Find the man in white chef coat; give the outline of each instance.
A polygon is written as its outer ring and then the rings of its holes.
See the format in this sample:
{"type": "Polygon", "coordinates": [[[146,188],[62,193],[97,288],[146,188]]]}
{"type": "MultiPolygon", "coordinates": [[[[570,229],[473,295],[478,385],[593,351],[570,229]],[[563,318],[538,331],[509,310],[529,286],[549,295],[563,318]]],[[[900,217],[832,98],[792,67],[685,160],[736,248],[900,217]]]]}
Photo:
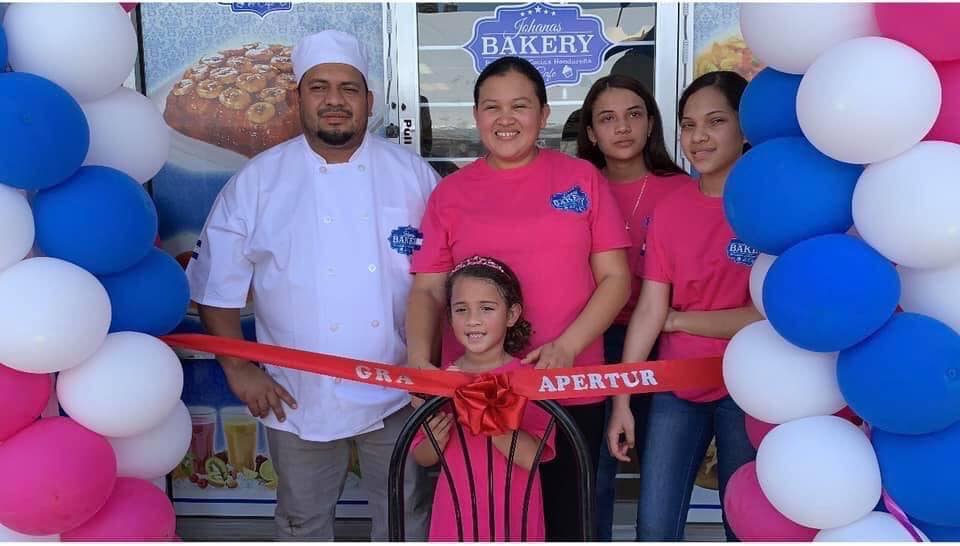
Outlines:
{"type": "MultiPolygon", "coordinates": [[[[208,333],[242,339],[240,313],[252,288],[258,341],[265,343],[383,363],[405,363],[404,309],[411,280],[408,262],[423,238],[418,228],[429,194],[438,182],[435,171],[415,153],[367,132],[367,118],[373,113],[374,97],[367,85],[367,61],[355,37],[332,29],[302,38],[292,52],[293,71],[297,78],[303,135],[259,154],[230,179],[216,199],[187,270],[192,295],[208,333]]],[[[387,540],[387,470],[397,435],[411,411],[406,392],[231,358],[219,357],[231,389],[266,426],[269,446],[279,478],[276,518],[280,538],[334,539],[334,510],[347,474],[350,441],[358,447],[362,486],[368,496],[373,540],[387,540]]],[[[407,538],[424,540],[429,502],[419,472],[409,457],[407,493],[407,538]]]]}

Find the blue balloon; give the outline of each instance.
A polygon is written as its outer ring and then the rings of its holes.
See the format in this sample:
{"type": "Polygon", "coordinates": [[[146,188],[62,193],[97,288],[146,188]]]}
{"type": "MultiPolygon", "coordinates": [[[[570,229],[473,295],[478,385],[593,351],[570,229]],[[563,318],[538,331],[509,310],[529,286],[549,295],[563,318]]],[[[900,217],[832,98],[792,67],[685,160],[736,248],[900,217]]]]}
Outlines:
{"type": "Polygon", "coordinates": [[[956,542],[960,541],[960,526],[954,527],[941,526],[921,521],[913,521],[912,523],[917,527],[933,542],[956,542]]]}
{"type": "Polygon", "coordinates": [[[749,142],[755,146],[773,138],[792,136],[803,136],[798,120],[796,105],[798,90],[802,76],[783,73],[766,67],[758,73],[747,86],[741,99],[739,114],[742,131],[749,142]]]}
{"type": "Polygon", "coordinates": [[[753,148],[736,163],[731,172],[724,190],[724,209],[726,217],[737,236],[747,244],[766,254],[779,255],[792,246],[813,236],[847,232],[853,224],[852,213],[852,199],[855,186],[864,168],[860,166],[838,162],[821,153],[804,137],[786,137],[771,140],[753,148]]]}
{"type": "Polygon", "coordinates": [[[148,194],[137,181],[116,169],[102,166],[84,166],[63,184],[38,192],[32,204],[36,228],[36,242],[46,255],[71,262],[97,275],[113,274],[128,269],[145,257],[153,246],[158,226],[157,212],[148,194]]]}
{"type": "Polygon", "coordinates": [[[957,367],[960,362],[960,335],[938,320],[914,313],[899,313],[865,341],[840,353],[837,370],[839,385],[844,398],[855,412],[874,427],[897,434],[925,434],[938,431],[960,421],[960,384],[957,367]]]}
{"type": "Polygon", "coordinates": [[[68,92],[47,79],[28,73],[11,72],[0,74],[0,135],[4,136],[0,151],[0,183],[26,190],[37,190],[51,187],[64,181],[80,167],[87,155],[89,144],[89,127],[81,107],[68,92]]]}
{"type": "MultiPolygon", "coordinates": [[[[936,525],[950,527],[960,527],[960,474],[957,470],[957,462],[960,451],[960,422],[942,431],[924,435],[900,435],[879,430],[873,430],[872,441],[879,461],[883,485],[895,501],[911,518],[936,525]]],[[[906,367],[902,373],[910,373],[906,367]]]]}
{"type": "Polygon", "coordinates": [[[875,332],[893,315],[899,301],[900,285],[898,274],[891,263],[861,240],[846,235],[832,234],[809,239],[790,248],[775,260],[764,281],[762,298],[768,321],[781,336],[798,347],[817,352],[831,352],[844,350],[862,341],[875,332]]]}
{"type": "Polygon", "coordinates": [[[115,274],[98,277],[110,297],[112,313],[110,332],[125,331],[135,331],[157,336],[169,333],[182,321],[189,303],[189,286],[183,269],[175,259],[160,249],[153,248],[146,257],[131,268],[115,274]]]}

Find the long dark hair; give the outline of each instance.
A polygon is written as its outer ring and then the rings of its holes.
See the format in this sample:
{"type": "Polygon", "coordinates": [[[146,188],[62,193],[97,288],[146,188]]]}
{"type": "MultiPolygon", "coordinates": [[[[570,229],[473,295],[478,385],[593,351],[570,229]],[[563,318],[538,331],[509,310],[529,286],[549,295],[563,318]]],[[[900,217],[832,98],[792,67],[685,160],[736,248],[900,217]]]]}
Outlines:
{"type": "Polygon", "coordinates": [[[534,65],[521,57],[511,56],[505,56],[494,61],[484,68],[476,80],[473,92],[475,107],[478,106],[480,89],[485,80],[492,76],[500,76],[512,71],[520,74],[529,79],[534,86],[536,95],[541,107],[547,104],[547,95],[545,82],[542,75],[534,65]]]}
{"type": "MultiPolygon", "coordinates": [[[[513,271],[504,263],[493,258],[478,256],[474,256],[458,264],[447,278],[446,285],[448,316],[452,314],[451,300],[453,287],[456,280],[463,277],[482,279],[493,283],[505,301],[508,309],[514,305],[523,306],[523,298],[519,280],[513,271]]],[[[504,344],[504,350],[515,357],[528,346],[530,338],[533,332],[531,324],[523,318],[521,310],[521,315],[513,326],[507,328],[504,344]]]]}
{"type": "Polygon", "coordinates": [[[577,136],[577,157],[588,160],[599,169],[606,167],[606,159],[599,146],[590,141],[587,130],[592,124],[592,117],[595,104],[602,93],[609,89],[615,88],[628,90],[639,96],[643,101],[651,121],[651,131],[642,152],[643,161],[648,170],[659,177],[685,173],[667,153],[661,114],[654,98],[637,79],[624,75],[609,75],[596,81],[587,94],[581,110],[580,125],[577,136]]]}
{"type": "MultiPolygon", "coordinates": [[[[683,91],[678,104],[678,120],[682,120],[686,103],[693,94],[705,88],[714,87],[723,94],[732,110],[738,114],[743,93],[748,84],[747,80],[738,73],[730,71],[717,71],[704,74],[697,78],[683,91]]],[[[745,143],[743,149],[744,154],[751,148],[750,143],[745,143]]]]}

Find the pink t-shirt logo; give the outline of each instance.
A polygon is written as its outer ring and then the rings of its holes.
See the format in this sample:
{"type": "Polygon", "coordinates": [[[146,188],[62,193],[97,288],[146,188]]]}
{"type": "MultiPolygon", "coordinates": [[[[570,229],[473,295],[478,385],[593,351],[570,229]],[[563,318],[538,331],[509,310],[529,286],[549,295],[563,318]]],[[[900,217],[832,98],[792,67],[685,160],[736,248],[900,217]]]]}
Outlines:
{"type": "Polygon", "coordinates": [[[759,252],[742,241],[734,237],[729,243],[727,249],[727,256],[735,263],[747,266],[752,266],[759,252]]]}
{"type": "Polygon", "coordinates": [[[583,190],[578,185],[565,192],[556,193],[551,196],[551,203],[554,208],[558,210],[565,210],[583,214],[589,208],[589,199],[583,190]]]}

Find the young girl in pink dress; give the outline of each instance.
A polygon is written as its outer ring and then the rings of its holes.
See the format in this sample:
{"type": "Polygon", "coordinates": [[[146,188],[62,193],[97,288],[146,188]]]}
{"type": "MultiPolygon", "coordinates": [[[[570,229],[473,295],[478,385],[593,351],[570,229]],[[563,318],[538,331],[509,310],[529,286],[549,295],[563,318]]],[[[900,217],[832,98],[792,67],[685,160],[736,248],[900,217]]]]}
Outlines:
{"type": "MultiPolygon", "coordinates": [[[[456,430],[455,417],[448,407],[434,415],[427,423],[443,453],[445,465],[438,480],[433,504],[429,537],[430,541],[455,541],[460,539],[456,520],[455,501],[460,507],[463,540],[499,541],[508,540],[542,541],[545,537],[543,502],[539,473],[535,469],[529,499],[525,498],[530,472],[534,468],[537,451],[544,438],[550,418],[546,412],[531,402],[525,406],[517,437],[512,466],[508,462],[513,436],[512,431],[492,438],[492,473],[488,467],[488,437],[473,434],[463,426],[463,443],[456,430]],[[476,493],[476,516],[478,536],[474,537],[474,519],[471,489],[476,493]],[[470,467],[466,464],[464,450],[470,461],[470,467]],[[488,481],[489,475],[493,477],[492,489],[488,481]],[[509,494],[509,509],[505,502],[509,494]]],[[[518,278],[505,264],[490,258],[476,256],[459,263],[450,275],[447,284],[450,323],[455,337],[466,350],[463,355],[443,368],[470,374],[502,373],[533,366],[522,364],[517,356],[529,343],[532,326],[523,318],[522,295],[518,278]]],[[[422,429],[415,437],[411,449],[416,462],[423,466],[432,466],[440,462],[440,456],[422,429]]],[[[540,461],[547,461],[554,456],[553,433],[546,438],[540,461]]]]}

